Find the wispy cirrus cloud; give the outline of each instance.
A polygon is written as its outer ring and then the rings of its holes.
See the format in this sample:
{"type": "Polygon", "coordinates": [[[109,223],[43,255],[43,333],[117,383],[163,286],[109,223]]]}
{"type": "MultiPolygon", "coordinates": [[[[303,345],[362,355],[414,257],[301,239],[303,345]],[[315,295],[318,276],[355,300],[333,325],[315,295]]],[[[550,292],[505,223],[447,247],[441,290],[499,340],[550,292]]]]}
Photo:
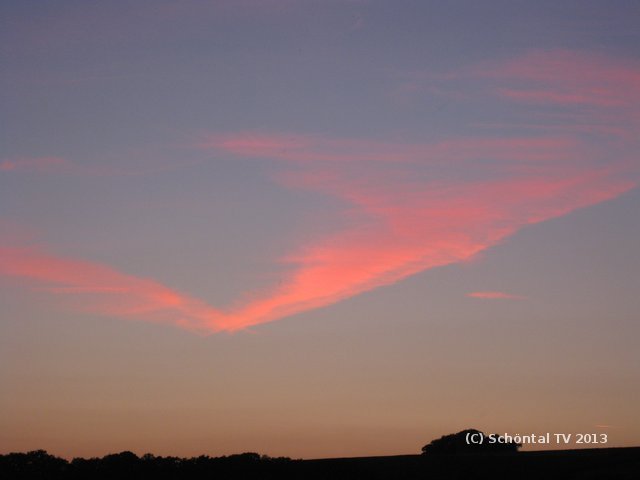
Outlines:
{"type": "MultiPolygon", "coordinates": [[[[412,102],[421,97],[437,97],[460,104],[484,98],[496,103],[502,102],[512,107],[520,105],[522,117],[533,128],[559,132],[565,131],[576,132],[578,128],[593,133],[613,134],[631,139],[635,139],[640,117],[640,61],[592,52],[556,49],[552,50],[533,50],[511,58],[486,61],[450,72],[408,72],[400,75],[399,84],[392,94],[412,102]]],[[[487,121],[484,125],[489,126],[493,122],[487,121]]],[[[522,120],[514,123],[522,125],[522,120]]]]}
{"type": "MultiPolygon", "coordinates": [[[[302,247],[288,259],[296,268],[277,288],[233,312],[232,325],[248,326],[332,303],[370,289],[389,284],[426,269],[471,259],[475,254],[499,242],[523,226],[566,214],[572,210],[612,198],[633,187],[634,183],[618,176],[616,168],[580,165],[569,155],[564,162],[561,152],[553,169],[539,159],[525,171],[505,169],[501,175],[483,176],[485,167],[480,166],[455,179],[449,178],[434,180],[423,178],[412,168],[401,176],[395,168],[393,175],[373,169],[369,163],[366,170],[331,165],[306,165],[300,170],[286,172],[280,179],[290,187],[315,190],[344,199],[351,221],[351,228],[302,247]]],[[[493,158],[505,153],[500,143],[493,158]]],[[[518,148],[510,153],[510,158],[518,158],[518,148]]],[[[269,152],[254,152],[257,157],[268,156],[269,152]]],[[[485,149],[482,156],[492,153],[485,149]]]]}
{"type": "Polygon", "coordinates": [[[17,172],[40,173],[47,173],[64,171],[69,169],[71,165],[66,159],[60,157],[50,156],[44,157],[24,157],[5,159],[0,162],[0,172],[17,172]]]}
{"type": "Polygon", "coordinates": [[[614,95],[609,90],[608,92],[587,90],[588,91],[569,91],[529,90],[499,89],[498,93],[514,100],[529,102],[545,102],[553,104],[569,104],[582,105],[587,104],[603,106],[607,107],[624,105],[622,99],[614,95]]]}
{"type": "Polygon", "coordinates": [[[497,299],[525,299],[526,297],[519,295],[510,294],[505,292],[497,291],[479,291],[475,292],[471,292],[467,294],[468,297],[480,299],[488,299],[492,300],[497,299]]]}
{"type": "Polygon", "coordinates": [[[175,154],[176,146],[166,144],[162,145],[154,145],[111,153],[101,158],[82,161],[75,161],[59,156],[43,156],[33,157],[27,156],[11,157],[0,160],[0,173],[12,174],[16,173],[33,174],[60,174],[87,177],[143,176],[185,168],[201,161],[197,160],[189,160],[175,161],[175,154]]]}
{"type": "MultiPolygon", "coordinates": [[[[548,135],[533,127],[515,137],[501,128],[501,134],[451,137],[434,142],[412,142],[346,138],[290,132],[217,132],[201,137],[193,146],[212,155],[275,162],[279,167],[275,179],[285,187],[317,192],[339,199],[343,208],[335,214],[349,219],[348,226],[329,235],[314,237],[284,257],[272,261],[287,263],[290,267],[277,284],[223,309],[178,292],[154,280],[137,278],[97,264],[60,258],[37,251],[3,249],[0,273],[45,285],[50,292],[82,300],[92,311],[121,317],[167,322],[201,332],[234,331],[324,306],[374,288],[387,285],[427,269],[471,259],[480,252],[500,242],[524,226],[553,218],[615,197],[636,186],[639,172],[636,146],[638,129],[637,98],[620,105],[621,94],[637,95],[636,83],[640,69],[578,53],[534,53],[511,61],[493,64],[491,69],[469,69],[461,74],[484,81],[488,89],[509,103],[549,102],[566,109],[553,126],[561,126],[548,135]],[[611,127],[599,130],[597,140],[588,135],[592,125],[611,127]]],[[[471,298],[516,298],[504,292],[471,292],[471,298]]]]}
{"type": "MultiPolygon", "coordinates": [[[[616,168],[576,165],[570,156],[563,168],[550,168],[547,161],[539,161],[523,172],[517,169],[497,178],[493,175],[477,178],[477,172],[470,171],[460,179],[432,180],[419,177],[413,169],[403,175],[389,176],[385,170],[344,168],[343,164],[318,165],[315,161],[301,169],[285,171],[279,178],[286,186],[319,191],[342,199],[350,217],[350,227],[301,246],[284,259],[293,268],[274,288],[253,295],[252,300],[224,309],[216,308],[150,279],[143,279],[116,271],[104,265],[58,257],[41,251],[10,248],[0,249],[0,273],[6,276],[20,277],[44,288],[48,292],[66,297],[85,310],[118,317],[170,323],[199,332],[233,331],[327,305],[379,286],[390,284],[426,269],[467,260],[518,230],[521,226],[542,221],[616,196],[634,186],[634,182],[618,177],[616,168]]],[[[254,152],[257,157],[270,153],[268,147],[266,152],[254,152]]]]}
{"type": "Polygon", "coordinates": [[[491,77],[517,77],[530,82],[546,81],[545,82],[582,84],[596,82],[603,84],[620,83],[632,86],[640,76],[633,59],[614,57],[602,53],[563,49],[535,49],[507,59],[495,60],[490,60],[472,68],[471,71],[491,77]]]}
{"type": "Polygon", "coordinates": [[[565,105],[585,105],[604,108],[609,107],[625,107],[636,108],[640,98],[640,70],[638,65],[626,60],[612,58],[602,55],[565,50],[534,51],[520,57],[501,63],[494,63],[476,68],[476,74],[510,85],[497,87],[498,92],[512,99],[530,102],[541,102],[565,105]]]}
{"type": "Polygon", "coordinates": [[[226,151],[237,156],[274,159],[298,163],[318,163],[322,162],[339,163],[419,163],[433,165],[469,161],[485,158],[496,160],[525,161],[565,159],[569,156],[575,156],[580,145],[573,137],[557,135],[531,137],[477,137],[455,138],[433,143],[386,142],[377,140],[332,138],[319,135],[268,133],[247,131],[228,134],[214,134],[206,135],[195,143],[196,147],[208,150],[226,151]]]}
{"type": "Polygon", "coordinates": [[[216,320],[221,314],[203,302],[168,287],[154,280],[126,274],[102,264],[57,256],[36,248],[5,247],[0,247],[0,275],[21,278],[51,294],[64,295],[72,305],[84,311],[117,317],[172,324],[198,332],[216,332],[216,320]]]}

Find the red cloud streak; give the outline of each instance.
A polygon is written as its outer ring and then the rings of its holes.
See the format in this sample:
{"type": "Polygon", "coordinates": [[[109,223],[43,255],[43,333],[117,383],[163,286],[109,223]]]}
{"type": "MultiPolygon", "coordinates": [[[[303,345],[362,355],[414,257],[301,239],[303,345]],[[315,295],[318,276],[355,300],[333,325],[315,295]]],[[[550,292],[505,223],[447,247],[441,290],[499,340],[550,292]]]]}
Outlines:
{"type": "Polygon", "coordinates": [[[52,293],[71,295],[75,305],[86,311],[125,318],[164,322],[173,324],[196,331],[215,331],[215,319],[219,316],[218,312],[204,303],[169,288],[153,280],[123,274],[107,266],[94,263],[57,257],[35,249],[0,247],[0,274],[7,276],[21,277],[43,286],[52,293]]]}
{"type": "Polygon", "coordinates": [[[124,274],[102,265],[55,257],[36,250],[0,248],[0,273],[6,276],[23,277],[44,285],[51,292],[70,296],[87,310],[120,317],[170,323],[199,332],[233,331],[330,304],[372,288],[392,283],[426,269],[466,260],[514,232],[521,226],[568,213],[574,209],[615,197],[634,185],[629,182],[612,180],[609,171],[594,169],[553,177],[511,179],[474,184],[449,185],[413,190],[411,185],[390,186],[381,178],[371,178],[368,186],[353,185],[349,183],[324,185],[327,191],[349,199],[361,209],[362,219],[350,229],[306,246],[287,260],[296,265],[294,271],[273,290],[247,303],[224,312],[154,281],[124,274]]]}
{"type": "MultiPolygon", "coordinates": [[[[309,135],[242,132],[206,136],[196,147],[221,155],[277,161],[284,167],[276,178],[288,187],[317,191],[340,199],[351,221],[349,228],[303,245],[284,259],[292,265],[291,271],[272,289],[253,295],[252,299],[222,311],[154,281],[130,276],[105,266],[55,257],[38,250],[0,248],[0,273],[44,284],[48,290],[74,299],[92,311],[115,316],[171,323],[200,332],[234,331],[331,304],[364,291],[398,281],[423,270],[470,259],[479,252],[499,242],[523,226],[567,214],[576,209],[614,198],[637,185],[638,162],[633,140],[622,142],[620,135],[598,136],[597,143],[569,128],[563,135],[543,136],[454,138],[434,144],[412,144],[337,138],[309,135]]],[[[545,55],[538,53],[494,68],[484,77],[495,80],[505,98],[538,102],[551,102],[570,108],[589,106],[589,115],[603,123],[605,118],[616,117],[615,132],[624,127],[627,140],[637,138],[637,98],[640,70],[606,61],[562,52],[545,55]],[[618,102],[622,93],[630,98],[625,104],[618,102]]],[[[502,292],[473,292],[468,295],[475,298],[517,298],[502,292]]]]}

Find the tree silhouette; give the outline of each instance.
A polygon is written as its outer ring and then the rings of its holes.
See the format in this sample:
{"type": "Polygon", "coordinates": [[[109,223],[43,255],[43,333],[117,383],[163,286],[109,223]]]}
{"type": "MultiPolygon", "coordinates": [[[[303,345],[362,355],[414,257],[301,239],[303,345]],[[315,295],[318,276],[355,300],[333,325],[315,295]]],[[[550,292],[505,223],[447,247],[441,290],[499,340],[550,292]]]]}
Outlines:
{"type": "Polygon", "coordinates": [[[476,453],[516,453],[521,444],[513,442],[508,442],[502,437],[497,434],[489,435],[475,429],[467,429],[457,433],[446,435],[432,441],[421,449],[424,454],[453,454],[476,453]]]}

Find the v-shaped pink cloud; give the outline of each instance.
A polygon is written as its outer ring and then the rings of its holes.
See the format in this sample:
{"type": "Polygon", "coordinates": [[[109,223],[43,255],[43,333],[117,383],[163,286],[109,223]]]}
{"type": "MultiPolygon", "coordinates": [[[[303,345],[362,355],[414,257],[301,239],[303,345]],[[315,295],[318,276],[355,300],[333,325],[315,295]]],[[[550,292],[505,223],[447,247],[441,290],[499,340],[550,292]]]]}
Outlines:
{"type": "MultiPolygon", "coordinates": [[[[275,287],[254,294],[250,300],[227,309],[217,308],[151,280],[134,277],[94,263],[60,258],[39,250],[0,248],[0,275],[21,277],[45,286],[49,291],[77,299],[85,309],[108,315],[169,323],[200,332],[234,331],[331,304],[373,288],[390,284],[426,269],[468,260],[479,252],[500,242],[523,226],[567,214],[571,211],[616,197],[637,185],[638,161],[625,145],[621,148],[617,136],[608,143],[596,145],[578,134],[453,138],[436,143],[413,144],[283,133],[238,132],[207,135],[195,145],[213,154],[280,161],[283,167],[276,179],[286,187],[320,192],[340,199],[351,220],[349,228],[300,246],[284,259],[293,266],[275,287]]],[[[552,92],[567,90],[573,73],[546,68],[545,62],[558,67],[557,55],[546,56],[535,56],[539,68],[532,70],[515,62],[493,70],[503,83],[514,77],[526,80],[535,90],[545,86],[552,94],[526,94],[527,101],[558,102],[564,105],[581,101],[579,95],[569,100],[552,92]]],[[[628,107],[639,99],[633,98],[618,113],[627,115],[626,131],[637,133],[637,111],[628,107]]],[[[603,72],[585,79],[576,79],[584,93],[609,77],[603,72]]],[[[626,68],[610,71],[612,82],[624,82],[639,71],[626,68]]],[[[617,102],[586,101],[592,108],[619,109],[617,102]]],[[[592,68],[602,68],[597,59],[592,62],[592,68]]]]}

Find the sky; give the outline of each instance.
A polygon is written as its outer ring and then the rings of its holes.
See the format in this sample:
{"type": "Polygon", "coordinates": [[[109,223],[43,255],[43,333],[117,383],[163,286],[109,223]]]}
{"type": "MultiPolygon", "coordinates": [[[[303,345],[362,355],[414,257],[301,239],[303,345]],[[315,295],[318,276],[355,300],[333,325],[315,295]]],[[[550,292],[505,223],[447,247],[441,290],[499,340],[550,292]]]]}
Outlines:
{"type": "Polygon", "coordinates": [[[640,33],[640,5],[635,1],[475,2],[352,0],[142,0],[109,2],[9,0],[0,7],[0,452],[42,449],[63,457],[96,456],[125,450],[162,455],[222,455],[247,451],[302,458],[416,453],[433,438],[467,428],[510,434],[598,433],[611,446],[640,445],[640,353],[637,348],[640,280],[640,33]]]}

